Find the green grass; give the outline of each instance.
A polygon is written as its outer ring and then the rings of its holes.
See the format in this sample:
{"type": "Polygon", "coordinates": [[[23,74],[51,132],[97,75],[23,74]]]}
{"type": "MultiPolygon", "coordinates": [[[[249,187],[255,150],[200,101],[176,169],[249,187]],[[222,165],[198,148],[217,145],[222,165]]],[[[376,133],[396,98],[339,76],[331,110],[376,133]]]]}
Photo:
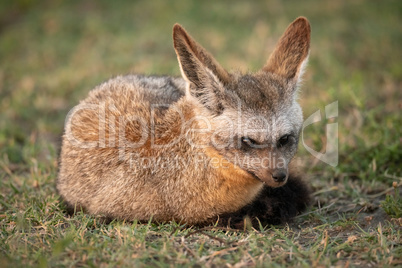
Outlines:
{"type": "MultiPolygon", "coordinates": [[[[144,266],[160,267],[239,266],[273,267],[280,266],[389,266],[402,264],[401,226],[402,142],[401,94],[402,82],[402,1],[392,1],[172,1],[125,2],[121,1],[36,1],[19,0],[0,3],[0,267],[40,266],[83,266],[87,267],[144,266]],[[339,102],[339,117],[335,119],[339,126],[339,166],[333,167],[319,162],[301,146],[296,160],[315,193],[313,205],[289,225],[239,231],[214,228],[201,229],[170,223],[161,225],[129,223],[116,221],[106,225],[95,218],[81,213],[71,217],[65,215],[55,188],[60,142],[65,117],[68,111],[95,86],[110,77],[131,72],[180,75],[172,44],[171,28],[178,21],[228,69],[257,70],[263,65],[286,26],[299,15],[307,16],[312,26],[312,41],[310,59],[300,99],[306,117],[334,101],[339,102]]],[[[324,142],[326,120],[306,128],[307,145],[319,151],[324,142]]]]}
{"type": "Polygon", "coordinates": [[[398,186],[396,182],[395,183],[394,181],[393,186],[395,188],[394,193],[394,195],[387,195],[384,201],[381,202],[381,206],[387,214],[394,218],[401,218],[402,216],[401,195],[400,197],[398,186]]]}

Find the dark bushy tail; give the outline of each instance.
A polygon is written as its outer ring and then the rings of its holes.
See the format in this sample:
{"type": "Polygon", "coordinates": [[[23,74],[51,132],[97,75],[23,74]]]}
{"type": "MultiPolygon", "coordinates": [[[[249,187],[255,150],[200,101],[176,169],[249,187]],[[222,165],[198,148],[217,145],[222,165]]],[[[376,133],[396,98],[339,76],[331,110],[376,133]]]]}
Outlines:
{"type": "Polygon", "coordinates": [[[226,226],[243,230],[245,221],[244,220],[247,216],[251,221],[252,226],[258,229],[260,222],[262,226],[273,225],[279,225],[291,221],[292,218],[304,211],[311,201],[310,190],[300,177],[290,174],[288,181],[283,187],[277,188],[265,187],[252,203],[233,213],[224,214],[219,217],[219,226],[226,226]]]}

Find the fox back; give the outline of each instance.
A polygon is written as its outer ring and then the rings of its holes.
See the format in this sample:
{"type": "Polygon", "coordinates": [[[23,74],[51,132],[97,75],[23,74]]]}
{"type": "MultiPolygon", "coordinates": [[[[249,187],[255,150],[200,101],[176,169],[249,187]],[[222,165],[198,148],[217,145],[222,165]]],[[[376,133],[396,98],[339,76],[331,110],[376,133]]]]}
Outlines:
{"type": "MultiPolygon", "coordinates": [[[[177,23],[173,29],[173,42],[183,78],[133,75],[116,77],[98,86],[68,114],[66,121],[61,153],[57,189],[68,206],[81,208],[91,214],[121,219],[146,221],[150,219],[161,222],[175,220],[195,225],[244,209],[265,196],[270,198],[276,194],[279,199],[289,199],[289,195],[275,189],[295,189],[291,184],[302,185],[289,175],[289,164],[296,151],[303,118],[301,109],[297,101],[297,91],[309,51],[310,27],[306,18],[300,17],[290,24],[263,68],[258,72],[245,74],[228,72],[177,23]]],[[[289,203],[303,203],[304,190],[298,195],[291,194],[294,200],[285,200],[289,203]]]]}

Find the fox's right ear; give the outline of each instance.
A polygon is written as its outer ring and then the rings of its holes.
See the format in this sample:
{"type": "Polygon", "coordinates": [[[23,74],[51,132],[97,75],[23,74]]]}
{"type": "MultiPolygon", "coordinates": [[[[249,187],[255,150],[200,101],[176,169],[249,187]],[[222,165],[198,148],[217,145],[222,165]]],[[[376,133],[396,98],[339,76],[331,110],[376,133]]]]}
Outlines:
{"type": "Polygon", "coordinates": [[[277,74],[288,79],[295,79],[299,81],[308,58],[310,45],[310,36],[311,32],[310,25],[307,19],[303,17],[299,17],[292,23],[288,27],[278,42],[274,51],[269,58],[263,69],[265,71],[277,74]]]}
{"type": "Polygon", "coordinates": [[[223,107],[220,103],[220,97],[224,90],[224,86],[229,80],[229,75],[226,70],[222,68],[219,64],[204,48],[194,41],[191,37],[179,24],[175,24],[173,28],[173,36],[174,48],[176,52],[180,66],[183,78],[189,82],[190,86],[187,93],[195,97],[208,108],[216,112],[223,107]]]}

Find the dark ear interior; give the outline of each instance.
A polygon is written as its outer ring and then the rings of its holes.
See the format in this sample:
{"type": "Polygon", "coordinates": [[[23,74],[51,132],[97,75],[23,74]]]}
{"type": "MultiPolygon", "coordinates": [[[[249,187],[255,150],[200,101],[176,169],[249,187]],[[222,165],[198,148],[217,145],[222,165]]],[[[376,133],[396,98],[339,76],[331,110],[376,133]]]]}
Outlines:
{"type": "MultiPolygon", "coordinates": [[[[200,45],[185,31],[183,27],[176,23],[173,28],[173,35],[174,47],[180,63],[181,63],[182,68],[191,69],[195,67],[200,67],[195,62],[195,58],[203,66],[207,68],[218,78],[220,82],[224,84],[229,81],[229,75],[227,71],[215,60],[213,56],[200,45]]],[[[186,70],[187,73],[190,70],[186,70]]]]}
{"type": "Polygon", "coordinates": [[[311,32],[310,25],[307,19],[303,17],[299,17],[292,23],[288,27],[278,42],[274,51],[269,58],[263,69],[265,71],[277,74],[288,79],[299,78],[303,70],[303,63],[307,60],[310,46],[310,36],[311,32]]]}
{"type": "Polygon", "coordinates": [[[185,79],[190,82],[190,94],[195,97],[208,108],[218,113],[223,107],[220,101],[222,99],[223,87],[229,80],[229,75],[206,50],[194,41],[180,25],[175,24],[173,30],[173,36],[174,46],[180,65],[182,74],[185,79]]]}

